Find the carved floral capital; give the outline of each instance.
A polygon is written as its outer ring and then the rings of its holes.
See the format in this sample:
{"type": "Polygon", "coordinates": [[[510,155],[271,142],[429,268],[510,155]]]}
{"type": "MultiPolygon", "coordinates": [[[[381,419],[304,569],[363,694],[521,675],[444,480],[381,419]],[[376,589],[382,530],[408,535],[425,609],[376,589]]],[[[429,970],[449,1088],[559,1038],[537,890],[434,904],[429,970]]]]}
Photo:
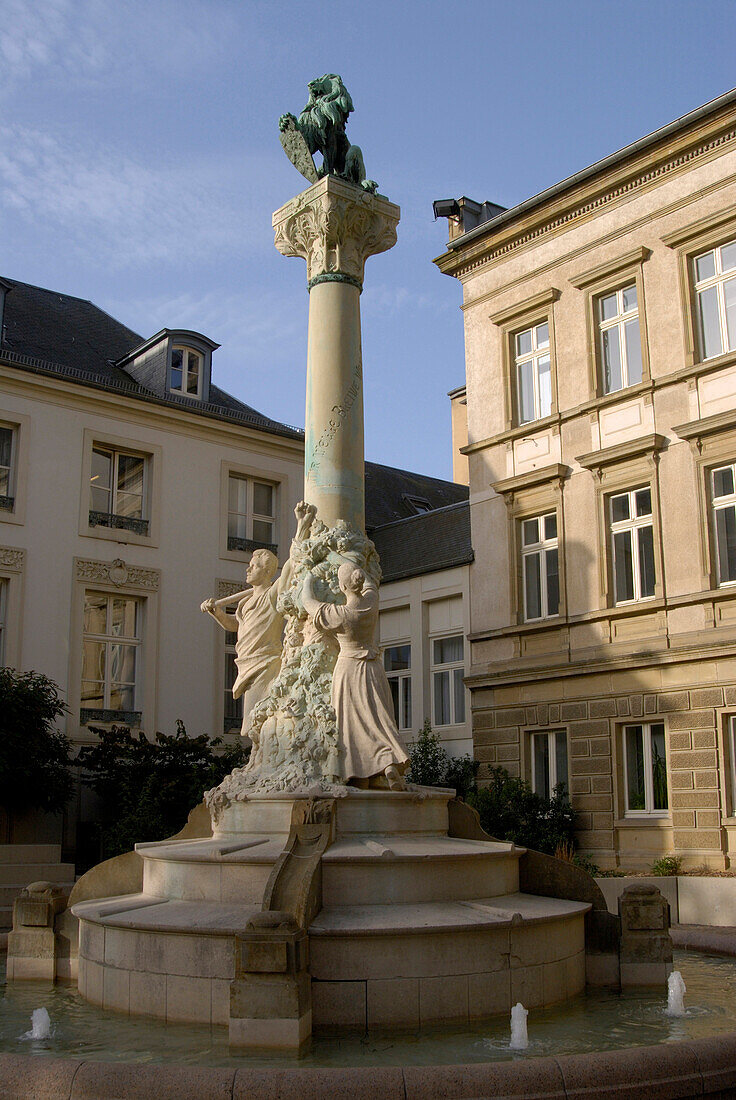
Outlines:
{"type": "Polygon", "coordinates": [[[309,285],[331,276],[358,286],[362,285],[365,261],[370,256],[388,250],[396,243],[400,208],[382,197],[373,195],[334,177],[326,177],[297,196],[274,214],[275,247],[284,256],[298,256],[306,259],[309,285]]]}

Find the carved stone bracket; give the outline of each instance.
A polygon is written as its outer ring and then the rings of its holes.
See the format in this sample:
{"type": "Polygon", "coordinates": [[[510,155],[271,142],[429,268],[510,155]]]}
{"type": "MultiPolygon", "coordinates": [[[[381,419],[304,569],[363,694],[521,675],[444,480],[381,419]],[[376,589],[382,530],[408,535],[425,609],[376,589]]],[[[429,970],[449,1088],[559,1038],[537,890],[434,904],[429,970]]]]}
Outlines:
{"type": "Polygon", "coordinates": [[[110,584],[120,588],[141,588],[154,591],[158,590],[160,582],[160,570],[128,565],[121,559],[115,559],[111,562],[107,562],[76,558],[75,563],[75,575],[77,580],[110,584]]]}
{"type": "Polygon", "coordinates": [[[303,257],[307,263],[307,274],[310,287],[324,281],[343,281],[362,287],[365,261],[370,256],[388,250],[395,244],[400,213],[399,207],[382,197],[371,194],[335,177],[325,177],[289,202],[273,215],[276,248],[282,255],[303,257]]]}
{"type": "Polygon", "coordinates": [[[22,572],[24,568],[26,551],[23,549],[0,546],[0,567],[11,572],[22,572]]]}

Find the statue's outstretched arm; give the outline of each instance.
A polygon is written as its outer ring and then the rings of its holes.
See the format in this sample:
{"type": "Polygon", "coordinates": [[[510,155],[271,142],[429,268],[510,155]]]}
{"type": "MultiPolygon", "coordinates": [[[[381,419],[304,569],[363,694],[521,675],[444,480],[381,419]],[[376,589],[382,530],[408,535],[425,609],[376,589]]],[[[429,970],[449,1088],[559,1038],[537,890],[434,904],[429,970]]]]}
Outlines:
{"type": "MultiPolygon", "coordinates": [[[[316,507],[301,500],[295,507],[295,515],[297,519],[297,527],[293,542],[299,542],[308,537],[312,524],[316,515],[316,507]]],[[[291,581],[293,573],[293,562],[290,556],[284,564],[279,579],[275,582],[277,594],[281,595],[288,587],[291,581]]]]}
{"type": "Polygon", "coordinates": [[[237,631],[239,624],[236,617],[227,613],[218,603],[213,597],[202,602],[199,609],[204,613],[210,614],[221,627],[227,631],[237,631]]]}

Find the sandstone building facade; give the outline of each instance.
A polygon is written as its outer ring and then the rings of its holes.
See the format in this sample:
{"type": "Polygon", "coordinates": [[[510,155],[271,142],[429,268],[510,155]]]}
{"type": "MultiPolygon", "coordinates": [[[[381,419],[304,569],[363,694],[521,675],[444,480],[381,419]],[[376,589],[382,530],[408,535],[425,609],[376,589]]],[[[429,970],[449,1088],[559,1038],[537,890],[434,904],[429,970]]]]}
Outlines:
{"type": "Polygon", "coordinates": [[[438,211],[449,217],[450,243],[436,264],[463,284],[467,387],[451,394],[458,443],[468,461],[474,562],[471,567],[470,688],[475,751],[484,771],[499,763],[545,792],[564,781],[579,816],[581,844],[601,866],[647,867],[661,854],[677,852],[688,866],[728,867],[736,852],[736,93],[731,92],[506,212],[461,200],[438,211]]]}

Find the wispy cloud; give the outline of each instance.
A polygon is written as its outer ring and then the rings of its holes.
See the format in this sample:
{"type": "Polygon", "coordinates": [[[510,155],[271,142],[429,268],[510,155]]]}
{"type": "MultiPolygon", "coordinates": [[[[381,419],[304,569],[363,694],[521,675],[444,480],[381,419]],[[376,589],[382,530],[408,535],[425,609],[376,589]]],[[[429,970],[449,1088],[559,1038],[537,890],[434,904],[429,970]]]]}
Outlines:
{"type": "Polygon", "coordinates": [[[81,74],[100,70],[106,65],[107,53],[98,31],[97,21],[89,18],[93,6],[83,0],[74,4],[71,0],[46,0],[42,3],[30,3],[26,0],[4,0],[0,30],[0,56],[2,60],[0,88],[6,87],[14,81],[30,77],[38,69],[56,69],[69,73],[81,74]]]}
{"type": "Polygon", "coordinates": [[[186,80],[192,56],[203,70],[230,45],[236,13],[234,8],[203,0],[129,0],[3,0],[0,30],[0,92],[10,90],[17,84],[39,76],[48,84],[60,80],[77,85],[99,80],[109,85],[122,79],[129,83],[138,74],[166,69],[167,79],[186,80]]]}
{"type": "Polygon", "coordinates": [[[38,232],[46,232],[58,245],[75,251],[90,261],[114,268],[170,261],[205,264],[215,256],[232,255],[247,247],[249,251],[271,236],[264,217],[260,216],[260,198],[254,189],[240,190],[239,182],[265,175],[245,154],[224,172],[222,163],[182,156],[178,162],[168,154],[163,163],[153,158],[149,161],[122,153],[119,149],[85,145],[78,142],[62,143],[56,136],[11,125],[0,125],[0,212],[4,206],[7,216],[24,219],[38,232]],[[257,207],[259,218],[251,217],[257,207]]]}

